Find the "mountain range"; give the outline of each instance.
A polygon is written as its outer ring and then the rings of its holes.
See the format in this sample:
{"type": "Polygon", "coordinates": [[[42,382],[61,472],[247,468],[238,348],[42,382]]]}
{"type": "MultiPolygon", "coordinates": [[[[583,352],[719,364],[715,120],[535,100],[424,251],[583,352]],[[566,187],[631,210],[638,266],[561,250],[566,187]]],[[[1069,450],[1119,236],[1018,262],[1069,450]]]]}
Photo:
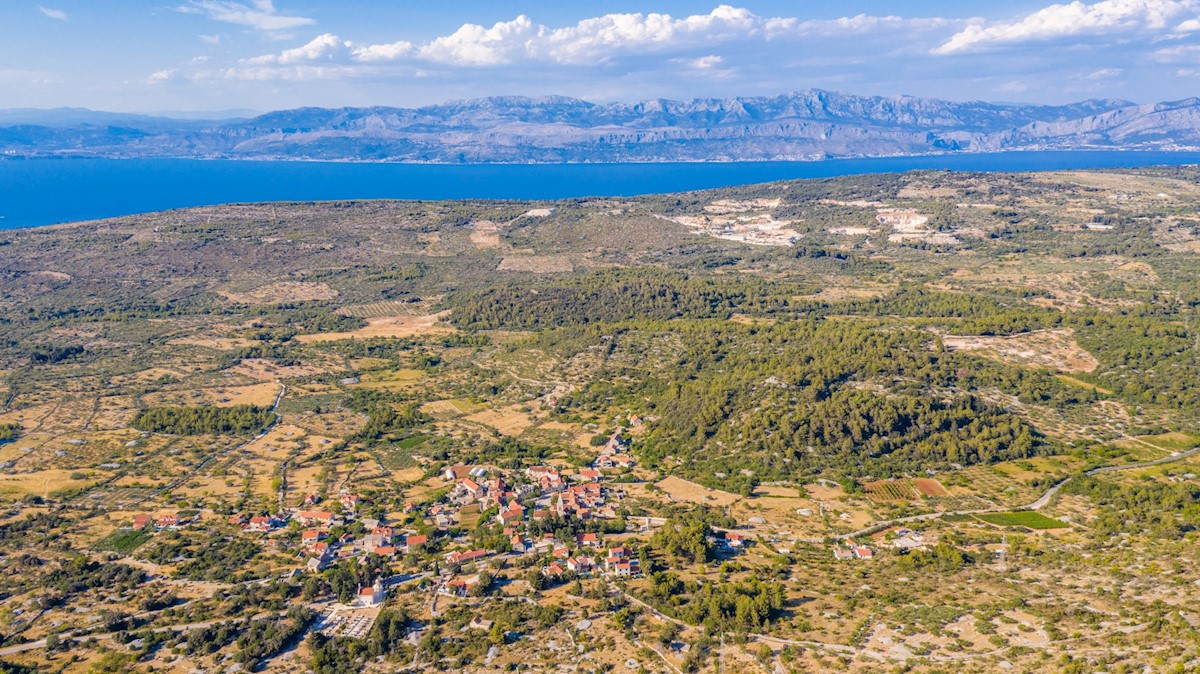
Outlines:
{"type": "Polygon", "coordinates": [[[817,89],[777,96],[597,104],[569,97],[493,97],[414,108],[377,107],[303,108],[273,112],[253,117],[214,120],[100,112],[79,109],[0,110],[0,157],[78,156],[127,158],[146,157],[486,163],[812,160],[827,158],[1021,150],[1192,150],[1200,148],[1200,98],[1144,105],[1116,99],[1094,99],[1060,106],[948,101],[907,96],[857,96],[817,89]]]}

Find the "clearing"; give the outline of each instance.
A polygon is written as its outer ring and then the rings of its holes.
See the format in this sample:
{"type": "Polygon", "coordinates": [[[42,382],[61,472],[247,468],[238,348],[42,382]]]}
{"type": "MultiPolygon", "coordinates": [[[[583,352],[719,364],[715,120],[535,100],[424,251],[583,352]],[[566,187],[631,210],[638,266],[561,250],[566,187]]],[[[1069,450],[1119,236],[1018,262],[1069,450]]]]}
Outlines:
{"type": "Polygon", "coordinates": [[[1075,341],[1073,331],[1069,329],[1053,329],[1024,333],[1006,337],[984,336],[943,336],[942,341],[947,349],[971,352],[998,361],[1032,367],[1039,367],[1065,372],[1091,372],[1098,368],[1099,362],[1075,341]]]}
{"type": "Polygon", "coordinates": [[[298,341],[305,344],[354,339],[366,339],[378,337],[389,337],[400,338],[426,334],[449,334],[456,331],[455,327],[439,322],[450,313],[446,311],[435,314],[420,316],[396,316],[367,318],[367,326],[351,332],[321,333],[296,336],[298,341]]]}

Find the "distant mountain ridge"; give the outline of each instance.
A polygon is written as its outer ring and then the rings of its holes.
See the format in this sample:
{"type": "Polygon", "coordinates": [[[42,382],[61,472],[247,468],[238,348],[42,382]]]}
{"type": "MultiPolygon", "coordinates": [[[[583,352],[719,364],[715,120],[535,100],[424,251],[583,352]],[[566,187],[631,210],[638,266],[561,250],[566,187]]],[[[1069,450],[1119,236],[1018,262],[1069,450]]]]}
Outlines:
{"type": "Polygon", "coordinates": [[[777,96],[684,100],[651,99],[635,103],[596,104],[570,97],[493,97],[420,107],[309,108],[275,111],[248,119],[212,121],[95,112],[83,110],[0,111],[0,156],[51,156],[231,158],[425,162],[604,162],[793,160],[963,152],[1102,149],[1179,150],[1200,148],[1200,98],[1146,105],[1107,98],[1057,106],[956,102],[907,96],[856,96],[817,89],[777,96]]]}

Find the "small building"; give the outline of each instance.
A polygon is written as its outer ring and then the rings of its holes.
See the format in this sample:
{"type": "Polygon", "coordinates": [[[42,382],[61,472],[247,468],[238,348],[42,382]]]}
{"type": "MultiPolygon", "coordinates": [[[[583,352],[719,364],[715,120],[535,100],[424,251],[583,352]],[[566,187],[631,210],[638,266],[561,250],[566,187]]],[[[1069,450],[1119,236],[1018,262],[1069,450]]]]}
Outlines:
{"type": "Polygon", "coordinates": [[[384,601],[386,594],[381,579],[376,579],[375,583],[369,587],[359,589],[356,598],[356,606],[367,608],[378,606],[384,601]]]}
{"type": "Polygon", "coordinates": [[[256,532],[268,532],[274,527],[276,523],[274,519],[268,516],[255,516],[250,518],[249,522],[246,528],[247,531],[256,532]]]}

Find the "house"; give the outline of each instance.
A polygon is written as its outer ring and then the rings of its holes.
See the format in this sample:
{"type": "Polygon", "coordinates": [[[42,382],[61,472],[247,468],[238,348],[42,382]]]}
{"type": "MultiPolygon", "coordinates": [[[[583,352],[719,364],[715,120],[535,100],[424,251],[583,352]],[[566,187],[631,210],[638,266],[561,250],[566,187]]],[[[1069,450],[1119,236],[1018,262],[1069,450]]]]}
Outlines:
{"type": "Polygon", "coordinates": [[[520,534],[514,533],[510,539],[510,548],[512,552],[519,553],[524,553],[527,551],[528,547],[520,534]]]}
{"type": "Polygon", "coordinates": [[[389,559],[395,557],[397,550],[397,548],[393,546],[382,546],[373,548],[372,553],[375,555],[389,559]]]}
{"type": "Polygon", "coordinates": [[[595,567],[594,561],[591,558],[582,556],[568,558],[566,565],[568,570],[580,575],[590,573],[595,567]]]}
{"type": "Polygon", "coordinates": [[[598,534],[592,532],[587,533],[581,533],[576,536],[576,543],[581,547],[599,547],[600,543],[598,534]]]}
{"type": "Polygon", "coordinates": [[[302,502],[303,506],[311,506],[319,503],[321,499],[319,495],[312,493],[305,496],[302,502]]]}
{"type": "Polygon", "coordinates": [[[579,470],[576,476],[576,480],[584,482],[595,482],[602,479],[602,474],[599,470],[592,468],[584,468],[579,470]]]}
{"type": "Polygon", "coordinates": [[[445,561],[452,564],[463,564],[491,555],[491,551],[484,549],[457,551],[449,553],[445,556],[445,561]]]}
{"type": "Polygon", "coordinates": [[[332,557],[329,552],[326,544],[323,543],[319,545],[326,545],[326,548],[307,560],[306,567],[310,572],[319,572],[328,567],[332,557]]]}
{"type": "Polygon", "coordinates": [[[240,527],[244,525],[247,521],[246,515],[240,513],[230,516],[228,519],[228,521],[231,525],[240,527]]]}
{"type": "Polygon", "coordinates": [[[417,535],[409,535],[405,537],[405,542],[406,552],[410,553],[417,549],[419,549],[426,545],[428,541],[428,536],[424,535],[417,535]]]}
{"type": "Polygon", "coordinates": [[[745,537],[741,534],[733,532],[726,532],[724,537],[725,545],[730,548],[738,549],[743,547],[745,543],[745,537]]]}
{"type": "Polygon", "coordinates": [[[542,475],[538,482],[543,493],[550,492],[559,491],[565,488],[565,483],[557,473],[542,475]]]}
{"type": "Polygon", "coordinates": [[[908,550],[917,549],[924,549],[926,542],[925,538],[921,533],[903,528],[896,531],[897,538],[892,541],[893,548],[908,550]]]}
{"type": "Polygon", "coordinates": [[[175,529],[179,527],[181,523],[181,519],[177,514],[171,513],[159,515],[156,520],[156,527],[160,529],[175,529]]]}
{"type": "Polygon", "coordinates": [[[301,542],[306,548],[313,546],[326,538],[325,532],[310,529],[302,532],[301,537],[301,542]]]}
{"type": "Polygon", "coordinates": [[[363,546],[368,549],[391,544],[393,538],[394,530],[390,527],[374,527],[370,533],[363,537],[363,546]]]}
{"type": "Polygon", "coordinates": [[[494,625],[493,621],[485,619],[480,616],[476,616],[468,623],[467,628],[485,631],[490,631],[494,625]]]}
{"type": "Polygon", "coordinates": [[[355,605],[361,607],[372,607],[377,606],[383,602],[386,595],[381,579],[376,579],[375,583],[369,587],[358,589],[355,605]]]}
{"type": "Polygon", "coordinates": [[[344,509],[349,511],[354,512],[361,501],[360,497],[353,494],[345,493],[340,496],[340,501],[344,509]]]}
{"type": "Polygon", "coordinates": [[[853,550],[837,547],[833,551],[835,560],[846,560],[853,559],[855,556],[853,550]]]}
{"type": "Polygon", "coordinates": [[[485,495],[485,491],[483,487],[473,480],[469,478],[465,478],[458,481],[456,484],[455,492],[464,495],[473,500],[478,499],[485,495]]]}
{"type": "Polygon", "coordinates": [[[550,564],[549,566],[543,567],[542,572],[544,576],[549,577],[558,578],[565,574],[565,571],[559,563],[556,561],[550,564]]]}
{"type": "Polygon", "coordinates": [[[449,596],[465,596],[475,587],[479,585],[479,577],[476,575],[465,578],[456,578],[449,581],[439,588],[438,593],[449,596]]]}
{"type": "Polygon", "coordinates": [[[328,511],[315,511],[304,510],[297,512],[295,517],[302,525],[309,526],[319,525],[324,526],[332,526],[334,522],[334,517],[332,513],[328,511]]]}
{"type": "Polygon", "coordinates": [[[507,525],[524,520],[525,508],[518,503],[514,503],[511,507],[497,514],[497,523],[507,525]]]}
{"type": "Polygon", "coordinates": [[[614,565],[611,570],[612,575],[618,577],[637,577],[641,575],[640,564],[637,559],[633,559],[623,562],[619,562],[614,565]]]}
{"type": "Polygon", "coordinates": [[[133,517],[133,529],[138,530],[144,529],[150,525],[153,520],[149,515],[144,514],[140,514],[133,517]]]}
{"type": "Polygon", "coordinates": [[[853,550],[854,555],[859,559],[873,559],[873,551],[865,546],[857,546],[853,550]]]}
{"type": "Polygon", "coordinates": [[[274,519],[268,516],[255,516],[250,518],[248,525],[246,526],[246,530],[252,532],[268,532],[274,527],[276,523],[274,519]]]}
{"type": "Polygon", "coordinates": [[[567,559],[570,555],[570,549],[565,546],[560,546],[554,548],[552,552],[553,556],[557,559],[567,559]]]}
{"type": "Polygon", "coordinates": [[[627,546],[622,545],[614,548],[610,548],[608,552],[610,557],[614,557],[618,559],[627,559],[633,556],[633,550],[627,546]]]}

